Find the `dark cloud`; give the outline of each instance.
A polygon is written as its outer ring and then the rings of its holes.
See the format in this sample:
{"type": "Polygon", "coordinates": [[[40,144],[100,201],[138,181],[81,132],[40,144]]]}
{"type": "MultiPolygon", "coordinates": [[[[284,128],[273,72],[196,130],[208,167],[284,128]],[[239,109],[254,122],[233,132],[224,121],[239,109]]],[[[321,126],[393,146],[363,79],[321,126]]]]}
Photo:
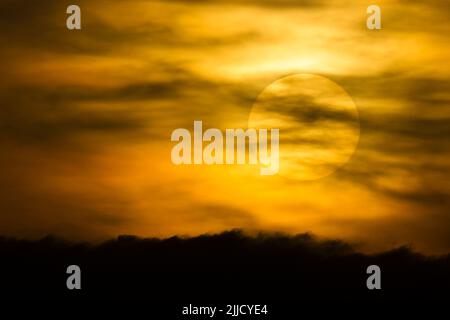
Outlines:
{"type": "Polygon", "coordinates": [[[357,124],[358,119],[356,114],[352,109],[346,110],[343,108],[330,108],[330,106],[316,102],[312,96],[302,96],[296,95],[293,97],[276,97],[272,99],[265,99],[264,102],[265,110],[272,112],[277,112],[283,115],[289,116],[301,123],[307,123],[311,125],[315,125],[319,122],[325,122],[329,121],[352,125],[357,124]]]}
{"type": "Polygon", "coordinates": [[[390,154],[396,154],[400,155],[411,154],[418,150],[423,154],[430,155],[448,152],[448,143],[450,136],[450,98],[448,94],[450,87],[450,81],[443,79],[439,79],[424,77],[405,76],[400,74],[395,76],[383,75],[372,77],[355,77],[337,78],[338,83],[345,87],[354,99],[360,110],[362,149],[373,149],[390,154]],[[380,105],[379,96],[387,105],[380,105]],[[392,105],[392,110],[388,109],[392,105]],[[385,143],[386,139],[390,143],[385,143]]]}
{"type": "Polygon", "coordinates": [[[5,139],[11,139],[20,141],[45,144],[60,141],[67,141],[84,133],[100,133],[119,136],[136,135],[140,134],[149,137],[149,131],[144,130],[151,125],[151,120],[145,118],[140,111],[127,108],[117,110],[83,109],[73,104],[74,100],[63,98],[64,94],[57,89],[51,93],[45,91],[22,87],[15,90],[9,90],[3,93],[0,99],[3,106],[0,121],[0,134],[5,139]],[[25,96],[22,92],[26,92],[25,96]]]}
{"type": "Polygon", "coordinates": [[[328,75],[347,90],[351,95],[357,99],[366,98],[375,98],[379,97],[397,99],[401,102],[406,100],[409,108],[414,108],[423,107],[422,103],[427,105],[431,104],[433,108],[441,104],[448,104],[450,98],[447,94],[450,87],[450,80],[436,77],[432,74],[419,76],[412,75],[393,66],[392,70],[380,73],[374,76],[359,76],[355,75],[347,76],[342,76],[328,75]]]}
{"type": "MultiPolygon", "coordinates": [[[[68,32],[65,22],[67,16],[66,12],[67,4],[54,0],[40,1],[38,4],[20,0],[18,1],[3,1],[0,5],[0,39],[4,44],[7,53],[12,43],[26,54],[28,50],[67,54],[116,55],[121,51],[129,51],[130,46],[139,46],[146,43],[152,44],[152,48],[163,47],[175,48],[212,47],[232,45],[259,39],[261,35],[253,30],[244,30],[236,34],[228,35],[193,36],[186,34],[186,30],[167,20],[157,22],[151,20],[141,24],[138,28],[127,26],[118,27],[107,21],[97,14],[97,9],[92,2],[83,0],[76,2],[82,9],[82,31],[68,32]]],[[[109,2],[105,2],[105,6],[111,5],[109,2]]],[[[134,5],[130,2],[130,8],[134,5]]],[[[119,14],[127,14],[123,12],[119,14]]]]}
{"type": "Polygon", "coordinates": [[[165,79],[129,81],[113,87],[57,84],[53,86],[31,85],[12,82],[4,85],[0,90],[0,103],[3,107],[0,111],[0,135],[7,140],[16,140],[22,143],[52,144],[58,142],[67,142],[84,134],[101,134],[112,139],[134,141],[157,139],[167,140],[172,128],[191,126],[194,119],[208,120],[212,117],[221,117],[229,105],[242,108],[249,111],[261,86],[250,83],[243,86],[239,83],[212,81],[187,70],[181,66],[167,63],[163,61],[156,61],[142,68],[142,73],[147,70],[164,75],[165,79]],[[97,105],[87,109],[86,105],[97,105]],[[96,106],[101,103],[103,107],[96,106]]]}

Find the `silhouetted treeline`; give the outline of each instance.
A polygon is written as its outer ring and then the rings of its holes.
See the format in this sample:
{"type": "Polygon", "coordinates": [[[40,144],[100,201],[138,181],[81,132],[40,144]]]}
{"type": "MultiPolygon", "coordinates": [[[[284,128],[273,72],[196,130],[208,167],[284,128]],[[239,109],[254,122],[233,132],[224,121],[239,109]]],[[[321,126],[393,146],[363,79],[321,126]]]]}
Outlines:
{"type": "Polygon", "coordinates": [[[67,242],[51,236],[35,241],[0,238],[0,288],[2,297],[56,298],[141,298],[154,300],[189,301],[246,301],[311,299],[373,299],[446,298],[450,289],[450,256],[429,257],[416,253],[405,247],[375,255],[367,255],[356,252],[351,245],[341,241],[320,241],[308,234],[293,236],[274,234],[263,234],[248,237],[238,230],[214,235],[205,235],[191,238],[143,239],[132,236],[122,236],[98,245],[67,242]],[[366,286],[366,267],[372,264],[380,265],[382,273],[381,279],[382,290],[369,291],[366,286]],[[82,289],[70,291],[66,287],[66,267],[74,264],[81,267],[82,289]]]}

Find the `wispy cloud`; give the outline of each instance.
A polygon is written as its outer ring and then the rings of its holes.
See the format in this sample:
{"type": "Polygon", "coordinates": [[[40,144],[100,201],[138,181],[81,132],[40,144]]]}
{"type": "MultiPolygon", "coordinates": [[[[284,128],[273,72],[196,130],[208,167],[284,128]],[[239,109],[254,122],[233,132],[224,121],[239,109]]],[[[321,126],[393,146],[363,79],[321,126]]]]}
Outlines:
{"type": "MultiPolygon", "coordinates": [[[[317,234],[365,242],[370,247],[386,247],[396,243],[413,243],[423,250],[444,251],[450,247],[449,198],[450,103],[449,87],[448,3],[440,1],[381,1],[383,30],[372,32],[365,29],[366,4],[359,1],[260,0],[160,1],[79,1],[82,11],[82,31],[70,32],[65,27],[65,3],[50,0],[35,2],[18,0],[0,2],[0,65],[2,72],[0,83],[0,163],[3,169],[0,175],[0,233],[34,236],[49,232],[67,233],[74,237],[100,237],[120,233],[147,235],[195,234],[237,227],[299,232],[311,230],[317,234]],[[321,74],[339,84],[353,99],[358,109],[360,132],[358,147],[348,163],[333,175],[315,182],[303,183],[284,177],[263,178],[253,175],[252,167],[173,167],[170,161],[170,133],[175,127],[191,128],[193,120],[203,120],[205,127],[229,128],[246,125],[258,95],[270,84],[281,77],[293,73],[321,74]]],[[[354,114],[330,108],[305,96],[301,108],[286,108],[292,101],[281,100],[272,104],[273,109],[283,105],[284,115],[318,128],[330,123],[354,124],[354,114]]],[[[331,147],[334,141],[296,136],[287,129],[284,143],[301,145],[305,148],[331,147]]]]}

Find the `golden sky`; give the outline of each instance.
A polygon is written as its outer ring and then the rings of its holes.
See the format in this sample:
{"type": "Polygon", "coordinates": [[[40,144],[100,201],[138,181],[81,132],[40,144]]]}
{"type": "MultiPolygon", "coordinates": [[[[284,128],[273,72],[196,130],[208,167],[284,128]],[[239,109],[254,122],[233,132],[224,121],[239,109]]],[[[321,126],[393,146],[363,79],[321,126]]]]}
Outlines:
{"type": "MultiPolygon", "coordinates": [[[[419,250],[434,253],[448,252],[450,248],[450,46],[448,41],[450,8],[446,1],[376,1],[382,12],[382,30],[372,31],[366,29],[366,9],[373,1],[278,0],[128,1],[76,1],[82,11],[82,31],[68,31],[65,24],[67,3],[56,1],[3,0],[0,4],[0,167],[0,234],[32,238],[51,233],[69,238],[95,240],[126,233],[147,236],[193,235],[236,228],[289,232],[311,232],[319,236],[338,238],[357,243],[365,250],[378,250],[409,243],[419,250]],[[354,104],[350,112],[357,114],[358,130],[331,128],[335,143],[326,141],[332,150],[347,150],[345,164],[323,178],[304,181],[291,170],[275,176],[260,176],[256,166],[174,166],[170,159],[172,130],[183,127],[192,130],[193,120],[202,120],[204,127],[226,129],[246,126],[261,103],[261,95],[279,79],[294,74],[319,75],[350,96],[354,104]]],[[[288,136],[289,145],[300,139],[304,154],[316,156],[324,143],[306,139],[325,132],[320,121],[330,116],[312,99],[308,111],[290,113],[314,122],[302,136],[288,136]]]]}

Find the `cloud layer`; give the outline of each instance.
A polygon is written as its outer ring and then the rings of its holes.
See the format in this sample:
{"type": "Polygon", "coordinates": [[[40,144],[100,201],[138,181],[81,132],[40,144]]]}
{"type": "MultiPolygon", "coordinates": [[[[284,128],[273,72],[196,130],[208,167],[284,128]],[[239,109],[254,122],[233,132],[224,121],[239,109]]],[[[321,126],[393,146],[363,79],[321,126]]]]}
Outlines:
{"type": "MultiPolygon", "coordinates": [[[[3,1],[0,5],[0,67],[2,71],[0,82],[0,184],[0,233],[28,237],[55,233],[77,238],[102,238],[120,233],[165,236],[176,234],[197,234],[236,227],[294,232],[312,231],[320,235],[360,241],[371,250],[407,243],[428,252],[446,252],[450,247],[450,179],[450,120],[448,20],[448,5],[440,1],[381,1],[383,30],[376,32],[365,30],[366,4],[359,1],[301,1],[215,0],[193,3],[185,1],[78,1],[82,11],[82,30],[71,32],[65,28],[65,5],[58,1],[40,1],[36,3],[20,1],[3,1]],[[252,166],[202,167],[174,167],[170,161],[170,134],[175,128],[184,127],[190,129],[194,120],[202,120],[206,127],[229,128],[246,126],[254,103],[261,92],[280,77],[296,73],[312,73],[328,77],[348,92],[358,108],[361,133],[358,148],[348,163],[333,175],[312,183],[303,183],[284,177],[260,178],[252,166]]],[[[307,107],[290,115],[308,124],[325,118],[346,121],[349,114],[324,112],[323,105],[307,100],[307,107]]],[[[302,143],[316,146],[327,142],[311,139],[302,143]]],[[[295,136],[289,134],[287,141],[295,141],[295,136]]]]}

